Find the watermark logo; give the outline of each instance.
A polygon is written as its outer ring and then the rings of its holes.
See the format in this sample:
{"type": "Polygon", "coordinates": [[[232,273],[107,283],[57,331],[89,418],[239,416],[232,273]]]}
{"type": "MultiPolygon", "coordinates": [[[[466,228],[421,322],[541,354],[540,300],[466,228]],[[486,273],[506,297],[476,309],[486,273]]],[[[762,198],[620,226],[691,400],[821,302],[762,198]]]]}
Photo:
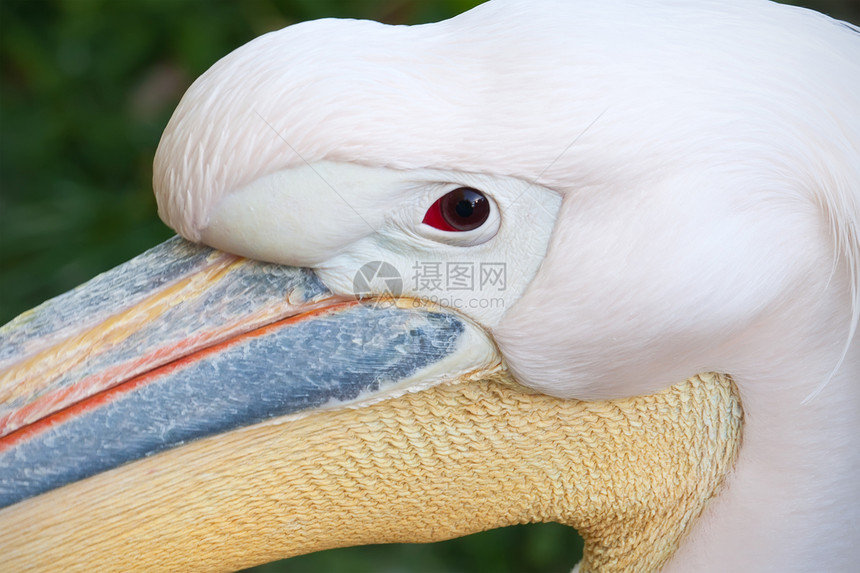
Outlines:
{"type": "Polygon", "coordinates": [[[392,300],[405,294],[414,300],[415,307],[428,303],[465,310],[472,309],[499,309],[505,306],[503,293],[507,288],[507,271],[505,262],[431,262],[417,261],[412,266],[411,281],[404,294],[404,281],[396,266],[384,261],[371,261],[361,266],[353,278],[353,294],[360,299],[374,299],[375,303],[389,304],[392,300]]]}
{"type": "Polygon", "coordinates": [[[353,280],[353,291],[355,296],[361,299],[377,296],[384,298],[395,298],[401,296],[403,289],[403,281],[397,269],[389,263],[382,261],[372,261],[363,265],[356,273],[353,280]]]}

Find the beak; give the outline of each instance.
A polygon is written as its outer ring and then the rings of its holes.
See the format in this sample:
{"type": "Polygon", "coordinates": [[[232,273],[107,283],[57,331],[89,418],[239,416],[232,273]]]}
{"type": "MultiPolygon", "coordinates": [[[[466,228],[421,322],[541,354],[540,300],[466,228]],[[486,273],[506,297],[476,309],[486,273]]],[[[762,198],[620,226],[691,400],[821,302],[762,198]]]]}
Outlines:
{"type": "Polygon", "coordinates": [[[310,270],[258,263],[174,239],[17,318],[0,330],[0,554],[12,571],[232,570],[327,548],[373,543],[438,541],[516,523],[552,521],[574,525],[586,541],[581,571],[657,570],[669,558],[688,527],[718,490],[736,456],[741,426],[740,404],[732,380],[720,375],[700,375],[652,396],[592,403],[546,397],[519,386],[508,373],[488,333],[457,312],[409,299],[364,302],[335,297],[310,270]]]}
{"type": "Polygon", "coordinates": [[[432,381],[494,366],[499,361],[492,344],[480,329],[457,315],[424,306],[390,302],[368,305],[333,296],[309,269],[263,264],[188,243],[177,237],[76,289],[25,314],[4,327],[0,393],[0,508],[188,442],[272,419],[318,409],[340,408],[383,398],[432,381]]]}

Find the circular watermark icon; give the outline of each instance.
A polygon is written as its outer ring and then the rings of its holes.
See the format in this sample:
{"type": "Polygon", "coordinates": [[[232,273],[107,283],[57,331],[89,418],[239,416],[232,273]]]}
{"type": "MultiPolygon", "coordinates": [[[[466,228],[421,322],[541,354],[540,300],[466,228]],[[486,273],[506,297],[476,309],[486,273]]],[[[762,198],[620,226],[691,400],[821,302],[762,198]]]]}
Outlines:
{"type": "Polygon", "coordinates": [[[375,297],[380,297],[384,299],[396,298],[401,295],[403,288],[403,280],[397,269],[389,263],[382,261],[371,261],[361,266],[356,273],[353,280],[353,291],[355,296],[360,299],[375,297]]]}

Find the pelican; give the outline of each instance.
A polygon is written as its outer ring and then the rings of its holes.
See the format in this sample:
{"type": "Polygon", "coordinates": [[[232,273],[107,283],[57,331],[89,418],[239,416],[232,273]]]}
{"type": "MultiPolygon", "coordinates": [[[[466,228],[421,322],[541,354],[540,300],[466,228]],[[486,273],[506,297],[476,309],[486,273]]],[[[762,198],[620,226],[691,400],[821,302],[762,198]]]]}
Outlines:
{"type": "Polygon", "coordinates": [[[491,1],[450,20],[416,27],[334,19],[305,22],[262,36],[223,58],[190,87],[164,131],[153,167],[160,216],[179,236],[14,320],[0,331],[0,554],[6,570],[231,570],[319,549],[378,542],[441,540],[513,523],[555,521],[578,527],[587,545],[578,571],[849,571],[860,558],[860,451],[853,442],[860,424],[860,120],[860,29],[810,11],[763,1],[491,1]]]}

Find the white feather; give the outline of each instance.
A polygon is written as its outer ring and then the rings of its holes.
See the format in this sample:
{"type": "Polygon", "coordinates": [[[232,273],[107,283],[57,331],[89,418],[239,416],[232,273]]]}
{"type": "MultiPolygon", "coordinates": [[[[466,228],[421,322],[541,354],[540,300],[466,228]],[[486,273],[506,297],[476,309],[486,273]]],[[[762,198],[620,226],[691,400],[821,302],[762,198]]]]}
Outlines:
{"type": "MultiPolygon", "coordinates": [[[[860,448],[851,443],[860,432],[860,348],[855,333],[860,317],[860,31],[813,12],[758,0],[542,1],[494,0],[451,20],[426,26],[400,27],[361,21],[322,20],[298,25],[259,38],[221,60],[191,87],[165,132],[155,161],[155,185],[161,216],[186,237],[199,241],[225,197],[271,175],[325,162],[531,183],[563,197],[549,243],[540,239],[530,254],[546,255],[539,268],[527,273],[512,305],[488,323],[510,367],[524,383],[555,395],[590,399],[650,393],[698,371],[717,370],[735,375],[745,406],[744,445],[727,489],[709,508],[667,569],[671,571],[849,571],[860,559],[860,448]]],[[[392,240],[363,247],[362,256],[385,256],[392,240]]],[[[552,217],[518,220],[541,226],[536,235],[547,235],[552,217]]],[[[329,279],[344,269],[327,258],[329,279]]]]}

